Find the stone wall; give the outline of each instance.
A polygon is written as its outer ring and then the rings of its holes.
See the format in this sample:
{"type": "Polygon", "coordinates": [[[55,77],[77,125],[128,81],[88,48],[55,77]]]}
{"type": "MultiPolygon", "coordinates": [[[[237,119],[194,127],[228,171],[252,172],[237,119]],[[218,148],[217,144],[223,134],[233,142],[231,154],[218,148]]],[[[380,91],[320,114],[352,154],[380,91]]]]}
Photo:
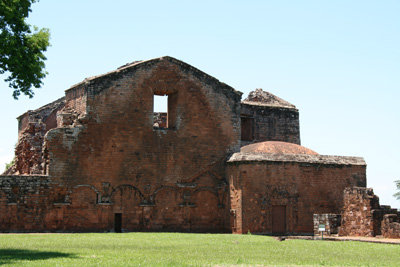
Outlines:
{"type": "Polygon", "coordinates": [[[30,231],[38,229],[44,230],[45,217],[49,199],[52,198],[50,193],[51,181],[48,176],[0,176],[0,231],[4,232],[15,231],[30,231]]]}
{"type": "Polygon", "coordinates": [[[380,228],[380,223],[378,214],[379,204],[379,199],[373,192],[372,188],[356,187],[344,189],[344,202],[341,227],[339,234],[346,236],[375,236],[380,228]]]}
{"type": "Polygon", "coordinates": [[[398,212],[395,214],[385,214],[382,221],[381,228],[382,235],[386,238],[400,238],[400,215],[398,212]]]}
{"type": "Polygon", "coordinates": [[[261,154],[253,153],[235,153],[228,162],[227,175],[229,179],[231,200],[233,210],[231,214],[236,214],[236,222],[233,223],[235,233],[245,233],[249,232],[267,234],[274,233],[274,210],[284,209],[284,214],[285,234],[314,234],[314,228],[313,215],[329,213],[339,214],[343,205],[343,190],[349,186],[366,186],[366,165],[362,158],[339,157],[316,155],[261,154]]]}
{"type": "Polygon", "coordinates": [[[325,226],[325,230],[323,233],[324,237],[326,235],[328,236],[338,234],[339,229],[341,222],[341,215],[339,214],[315,214],[313,215],[314,227],[314,236],[318,236],[323,234],[319,231],[319,225],[324,224],[325,226]]]}
{"type": "Polygon", "coordinates": [[[339,235],[344,236],[365,236],[369,237],[379,235],[390,238],[400,238],[400,230],[398,225],[400,221],[400,214],[397,209],[393,209],[389,206],[379,204],[379,197],[375,195],[372,188],[356,187],[344,189],[344,205],[342,213],[342,220],[339,235]]]}

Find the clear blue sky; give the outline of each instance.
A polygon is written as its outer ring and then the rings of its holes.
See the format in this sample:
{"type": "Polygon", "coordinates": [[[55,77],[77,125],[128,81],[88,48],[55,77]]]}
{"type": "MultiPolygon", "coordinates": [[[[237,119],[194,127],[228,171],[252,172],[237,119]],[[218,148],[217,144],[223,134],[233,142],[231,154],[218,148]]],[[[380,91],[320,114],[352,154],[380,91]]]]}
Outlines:
{"type": "Polygon", "coordinates": [[[33,25],[50,28],[52,47],[48,49],[46,67],[49,74],[33,99],[22,96],[18,102],[11,98],[12,92],[5,83],[1,83],[0,98],[1,121],[0,142],[0,167],[12,159],[14,146],[17,140],[17,122],[15,118],[29,109],[35,109],[64,95],[64,90],[88,77],[110,71],[128,62],[153,58],[168,55],[184,61],[215,77],[247,95],[252,89],[262,88],[294,104],[300,109],[301,143],[323,155],[363,156],[368,164],[367,171],[368,185],[379,195],[381,203],[399,207],[400,202],[391,197],[395,191],[394,180],[400,180],[400,147],[399,143],[400,123],[399,103],[400,95],[400,1],[336,1],[266,1],[197,1],[63,0],[42,0],[34,5],[28,22],[33,25]]]}

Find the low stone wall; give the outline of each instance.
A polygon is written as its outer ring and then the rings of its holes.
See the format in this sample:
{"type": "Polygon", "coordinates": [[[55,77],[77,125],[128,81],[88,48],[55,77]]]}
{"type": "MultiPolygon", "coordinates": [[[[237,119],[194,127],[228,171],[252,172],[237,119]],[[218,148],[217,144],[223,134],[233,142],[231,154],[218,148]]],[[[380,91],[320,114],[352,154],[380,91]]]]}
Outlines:
{"type": "Polygon", "coordinates": [[[400,214],[398,213],[396,214],[387,214],[383,216],[383,219],[381,229],[382,235],[386,238],[400,238],[400,214]]]}
{"type": "Polygon", "coordinates": [[[341,215],[339,214],[315,214],[313,215],[314,227],[314,235],[317,236],[322,234],[319,230],[319,226],[320,224],[324,224],[325,226],[325,230],[324,235],[328,235],[338,234],[339,229],[341,222],[341,215]]]}

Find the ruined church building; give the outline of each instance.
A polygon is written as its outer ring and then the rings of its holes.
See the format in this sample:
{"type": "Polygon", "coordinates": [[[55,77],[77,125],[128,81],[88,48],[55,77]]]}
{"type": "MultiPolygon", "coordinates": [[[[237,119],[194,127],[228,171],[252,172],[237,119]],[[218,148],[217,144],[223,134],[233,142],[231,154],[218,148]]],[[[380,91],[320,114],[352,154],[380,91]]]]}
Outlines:
{"type": "Polygon", "coordinates": [[[344,204],[344,189],[350,187],[366,188],[366,164],[363,158],[320,155],[300,145],[299,113],[295,106],[261,89],[252,92],[241,102],[242,93],[184,62],[171,57],[162,57],[125,65],[112,72],[89,78],[65,91],[65,97],[33,111],[29,111],[19,117],[18,141],[15,162],[0,178],[0,232],[138,231],[217,232],[275,234],[314,234],[314,215],[323,214],[340,214],[344,204]],[[168,96],[168,113],[155,113],[153,108],[156,95],[168,96]]]}

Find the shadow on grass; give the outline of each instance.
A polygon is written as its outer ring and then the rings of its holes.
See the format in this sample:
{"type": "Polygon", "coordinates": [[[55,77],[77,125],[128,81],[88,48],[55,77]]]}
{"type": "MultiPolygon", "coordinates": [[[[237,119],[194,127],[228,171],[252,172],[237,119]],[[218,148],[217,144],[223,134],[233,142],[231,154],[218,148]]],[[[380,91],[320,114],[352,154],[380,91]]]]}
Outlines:
{"type": "Polygon", "coordinates": [[[54,258],[73,258],[77,257],[74,254],[58,252],[44,251],[31,250],[19,249],[0,249],[0,265],[4,264],[11,263],[14,261],[25,260],[33,261],[38,260],[44,260],[54,258]]]}

